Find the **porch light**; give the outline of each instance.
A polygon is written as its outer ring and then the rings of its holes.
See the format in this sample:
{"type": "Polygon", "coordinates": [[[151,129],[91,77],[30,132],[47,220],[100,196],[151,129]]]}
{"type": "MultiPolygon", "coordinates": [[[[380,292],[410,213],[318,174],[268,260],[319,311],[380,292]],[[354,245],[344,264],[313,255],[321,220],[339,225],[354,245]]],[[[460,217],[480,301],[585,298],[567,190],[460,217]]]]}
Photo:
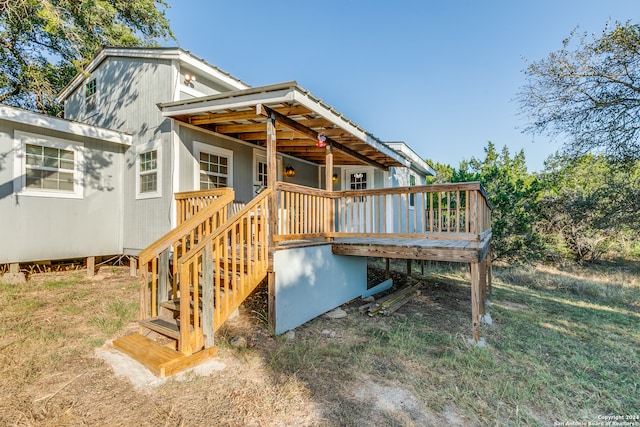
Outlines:
{"type": "Polygon", "coordinates": [[[335,182],[333,183],[338,182],[339,178],[337,173],[334,173],[332,176],[332,181],[335,182]]]}
{"type": "Polygon", "coordinates": [[[295,176],[295,169],[289,164],[285,169],[285,175],[290,178],[291,177],[295,176]]]}
{"type": "Polygon", "coordinates": [[[319,133],[317,137],[318,140],[316,144],[317,147],[322,148],[326,147],[326,138],[324,133],[319,133]]]}
{"type": "Polygon", "coordinates": [[[196,76],[191,74],[185,73],[184,76],[184,80],[186,84],[188,84],[192,83],[196,81],[196,76]]]}

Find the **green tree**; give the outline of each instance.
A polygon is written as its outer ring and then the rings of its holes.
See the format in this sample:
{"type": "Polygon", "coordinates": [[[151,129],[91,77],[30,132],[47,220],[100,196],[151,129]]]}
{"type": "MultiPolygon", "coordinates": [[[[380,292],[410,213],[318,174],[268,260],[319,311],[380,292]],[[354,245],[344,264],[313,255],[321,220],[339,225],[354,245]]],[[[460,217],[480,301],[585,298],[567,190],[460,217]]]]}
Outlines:
{"type": "Polygon", "coordinates": [[[572,255],[577,262],[592,262],[597,261],[614,250],[623,254],[627,242],[637,240],[640,229],[640,218],[638,218],[640,193],[640,161],[632,168],[624,168],[602,155],[592,155],[588,154],[575,159],[560,155],[551,156],[545,163],[546,168],[541,177],[545,187],[540,204],[540,211],[544,230],[572,255]]]}
{"type": "Polygon", "coordinates": [[[542,241],[535,228],[537,221],[537,204],[540,188],[539,183],[535,175],[527,171],[524,150],[512,156],[506,146],[499,153],[492,142],[488,142],[484,150],[486,156],[482,159],[473,157],[460,163],[459,169],[441,166],[435,169],[445,171],[450,182],[461,182],[478,181],[482,183],[487,192],[489,200],[493,207],[491,217],[493,237],[493,257],[512,262],[527,262],[537,259],[541,251],[542,241]]]}
{"type": "Polygon", "coordinates": [[[563,43],[563,48],[543,59],[532,63],[526,70],[527,83],[522,87],[518,97],[523,115],[529,119],[529,124],[524,130],[531,133],[565,137],[567,154],[577,157],[590,152],[603,153],[622,162],[632,162],[640,158],[640,26],[628,22],[624,24],[617,23],[612,27],[607,26],[600,37],[573,32],[563,43]]]}
{"type": "Polygon", "coordinates": [[[174,38],[162,8],[168,7],[164,0],[10,0],[0,2],[0,102],[19,107],[54,115],[61,115],[61,108],[54,96],[59,92],[103,46],[120,46],[124,47],[156,45],[158,39],[174,38]]]}

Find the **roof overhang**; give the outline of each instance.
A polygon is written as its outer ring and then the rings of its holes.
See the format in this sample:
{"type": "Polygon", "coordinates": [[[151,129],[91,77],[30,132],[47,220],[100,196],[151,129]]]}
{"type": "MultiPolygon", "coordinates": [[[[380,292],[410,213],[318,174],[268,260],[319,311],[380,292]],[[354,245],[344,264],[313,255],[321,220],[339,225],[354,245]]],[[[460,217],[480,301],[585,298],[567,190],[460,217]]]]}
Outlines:
{"type": "Polygon", "coordinates": [[[56,131],[64,133],[113,143],[126,146],[132,146],[132,136],[121,132],[82,123],[45,115],[4,105],[0,105],[0,120],[4,120],[22,124],[36,126],[44,129],[56,131]]]}
{"type": "Polygon", "coordinates": [[[410,168],[422,174],[429,176],[435,176],[436,174],[435,170],[423,159],[413,150],[404,142],[400,141],[395,142],[385,142],[385,144],[402,155],[405,158],[411,162],[410,168]]]}
{"type": "Polygon", "coordinates": [[[392,166],[410,166],[410,162],[400,154],[386,146],[384,143],[328,105],[292,81],[284,83],[235,91],[187,100],[158,104],[163,116],[195,126],[260,146],[266,145],[266,123],[270,116],[275,116],[276,128],[277,151],[318,164],[325,164],[328,147],[333,147],[333,165],[372,165],[385,170],[392,166]],[[328,143],[326,147],[317,147],[317,134],[324,134],[328,143]]]}

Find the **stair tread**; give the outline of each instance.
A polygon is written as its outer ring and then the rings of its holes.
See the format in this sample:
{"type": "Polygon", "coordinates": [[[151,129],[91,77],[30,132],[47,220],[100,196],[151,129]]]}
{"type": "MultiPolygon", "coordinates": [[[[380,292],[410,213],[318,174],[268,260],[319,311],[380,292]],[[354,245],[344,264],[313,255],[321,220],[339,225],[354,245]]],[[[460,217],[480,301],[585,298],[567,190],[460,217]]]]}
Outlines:
{"type": "Polygon", "coordinates": [[[117,339],[113,342],[113,346],[118,349],[129,355],[141,363],[146,366],[162,367],[179,359],[186,357],[183,353],[169,348],[158,343],[157,342],[137,333],[117,339]]]}
{"type": "Polygon", "coordinates": [[[115,348],[139,362],[157,376],[163,378],[194,366],[212,357],[216,357],[217,349],[215,346],[198,352],[188,356],[181,352],[166,347],[154,341],[139,334],[135,333],[115,340],[112,344],[115,348]]]}
{"type": "MultiPolygon", "coordinates": [[[[176,340],[180,338],[179,320],[162,317],[149,318],[151,319],[140,320],[139,323],[142,326],[146,328],[176,340]]],[[[192,328],[190,324],[191,330],[192,328]]]]}

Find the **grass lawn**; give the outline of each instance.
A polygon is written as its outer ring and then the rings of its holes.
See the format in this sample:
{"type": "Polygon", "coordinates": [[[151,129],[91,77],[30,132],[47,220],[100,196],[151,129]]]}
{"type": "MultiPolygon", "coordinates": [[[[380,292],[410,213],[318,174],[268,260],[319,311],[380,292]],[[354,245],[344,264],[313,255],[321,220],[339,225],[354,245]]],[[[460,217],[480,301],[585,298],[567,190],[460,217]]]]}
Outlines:
{"type": "Polygon", "coordinates": [[[489,309],[494,324],[481,327],[487,348],[470,347],[470,296],[468,270],[454,266],[428,267],[422,276],[414,264],[414,277],[405,278],[406,263],[398,262],[393,276],[396,284],[419,283],[421,294],[390,317],[369,317],[358,314],[359,300],[343,306],[349,316],[335,320],[322,316],[296,329],[294,338],[272,337],[265,322],[264,288],[242,307],[241,316],[224,327],[219,338],[219,359],[227,367],[206,377],[190,376],[184,381],[171,380],[156,388],[134,389],[127,380],[115,376],[108,365],[94,357],[94,350],[109,340],[135,329],[137,311],[137,283],[122,270],[100,281],[89,281],[79,273],[33,276],[26,286],[0,286],[0,425],[238,425],[418,426],[553,425],[557,423],[596,423],[609,416],[640,416],[640,263],[627,263],[623,267],[561,268],[494,268],[493,293],[489,309]],[[237,334],[245,337],[250,345],[244,349],[233,348],[226,343],[237,334]]]}

